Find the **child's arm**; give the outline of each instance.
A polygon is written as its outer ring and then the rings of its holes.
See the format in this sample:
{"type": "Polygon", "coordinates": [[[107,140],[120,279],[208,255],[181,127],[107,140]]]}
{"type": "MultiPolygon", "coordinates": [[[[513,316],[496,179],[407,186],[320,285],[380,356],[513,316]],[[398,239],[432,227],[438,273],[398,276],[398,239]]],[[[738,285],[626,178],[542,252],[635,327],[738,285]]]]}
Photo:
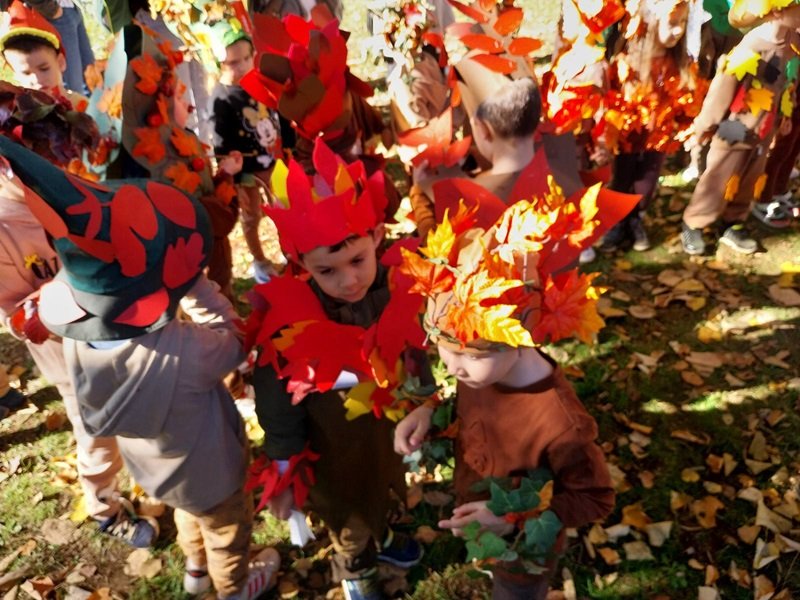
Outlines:
{"type": "Polygon", "coordinates": [[[695,119],[692,127],[695,143],[702,144],[709,136],[713,134],[717,127],[730,112],[730,106],[735,96],[738,85],[738,81],[736,77],[725,72],[726,63],[726,56],[720,59],[716,74],[711,83],[700,112],[695,119]]]}
{"type": "Polygon", "coordinates": [[[192,376],[186,385],[207,389],[219,382],[222,377],[236,368],[244,360],[245,356],[239,332],[235,322],[238,318],[229,300],[219,292],[219,287],[202,275],[181,301],[181,307],[192,322],[181,322],[187,341],[183,347],[184,354],[179,358],[192,368],[192,376]]]}
{"type": "Polygon", "coordinates": [[[399,422],[395,430],[394,439],[394,451],[400,454],[409,455],[419,449],[431,426],[431,421],[434,410],[432,406],[425,405],[421,405],[409,414],[399,422]]]}

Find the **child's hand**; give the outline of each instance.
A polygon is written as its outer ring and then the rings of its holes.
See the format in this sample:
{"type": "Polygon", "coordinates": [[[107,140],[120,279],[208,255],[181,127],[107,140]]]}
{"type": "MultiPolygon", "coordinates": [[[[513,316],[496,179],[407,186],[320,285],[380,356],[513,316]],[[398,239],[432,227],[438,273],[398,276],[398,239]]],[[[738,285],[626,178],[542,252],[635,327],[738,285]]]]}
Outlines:
{"type": "Polygon", "coordinates": [[[234,175],[240,172],[243,166],[243,156],[241,152],[237,151],[232,151],[229,155],[219,161],[219,169],[230,175],[234,175]]]}
{"type": "Polygon", "coordinates": [[[594,147],[589,158],[598,166],[603,166],[611,162],[613,156],[604,143],[598,142],[594,147]]]}
{"type": "Polygon", "coordinates": [[[484,530],[488,530],[500,536],[506,535],[510,533],[514,530],[513,524],[506,522],[504,518],[494,515],[487,507],[487,501],[477,501],[464,504],[456,507],[450,519],[443,520],[438,523],[439,527],[445,529],[451,529],[453,534],[459,537],[463,537],[463,528],[473,521],[479,522],[484,530]]]}
{"type": "Polygon", "coordinates": [[[408,455],[412,453],[420,447],[431,425],[431,420],[433,412],[433,408],[426,406],[420,406],[399,422],[395,430],[394,439],[394,450],[399,454],[408,455]]]}
{"type": "Polygon", "coordinates": [[[276,518],[283,520],[287,520],[290,516],[294,504],[293,489],[291,486],[280,494],[274,497],[267,502],[267,506],[271,514],[276,518]]]}

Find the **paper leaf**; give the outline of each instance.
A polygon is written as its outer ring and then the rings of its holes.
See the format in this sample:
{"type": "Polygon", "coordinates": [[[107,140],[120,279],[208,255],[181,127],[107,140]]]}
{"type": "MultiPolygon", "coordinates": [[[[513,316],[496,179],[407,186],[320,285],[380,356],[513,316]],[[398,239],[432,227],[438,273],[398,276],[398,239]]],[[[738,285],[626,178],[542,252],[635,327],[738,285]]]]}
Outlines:
{"type": "Polygon", "coordinates": [[[516,56],[526,56],[538,50],[542,47],[542,42],[537,39],[526,37],[518,37],[511,41],[508,47],[509,54],[516,56]]]}
{"type": "Polygon", "coordinates": [[[471,59],[492,71],[503,74],[510,74],[516,69],[516,65],[512,60],[498,56],[489,54],[480,54],[468,57],[471,59]]]}
{"type": "Polygon", "coordinates": [[[760,54],[749,49],[743,46],[736,46],[733,51],[729,54],[724,73],[734,75],[740,81],[748,74],[755,76],[757,73],[758,64],[760,60],[760,54]]]}
{"type": "Polygon", "coordinates": [[[144,53],[130,62],[130,65],[135,74],[140,78],[135,87],[144,94],[150,95],[154,94],[157,90],[162,77],[163,71],[150,53],[144,53]]]}
{"type": "Polygon", "coordinates": [[[488,16],[479,10],[469,5],[467,5],[457,0],[448,0],[449,4],[478,23],[483,24],[488,22],[488,16]]]}
{"type": "Polygon", "coordinates": [[[174,245],[168,245],[165,255],[162,278],[164,285],[170,289],[175,289],[188,282],[200,271],[205,254],[203,250],[203,237],[197,232],[193,232],[187,242],[186,238],[179,238],[174,245]]]}
{"type": "Polygon", "coordinates": [[[493,26],[494,30],[501,36],[505,36],[510,34],[517,30],[522,22],[523,16],[524,14],[522,9],[517,7],[509,7],[501,12],[493,26]]]}
{"type": "Polygon", "coordinates": [[[485,51],[491,54],[496,54],[503,51],[503,46],[500,41],[485,34],[473,34],[471,33],[460,38],[460,41],[469,49],[485,51]]]}
{"type": "Polygon", "coordinates": [[[196,226],[196,215],[194,206],[187,196],[178,190],[170,186],[151,181],[148,181],[146,185],[146,191],[150,199],[158,211],[168,219],[174,223],[193,230],[196,226]]]}
{"type": "Polygon", "coordinates": [[[159,130],[148,127],[141,127],[134,129],[134,134],[138,140],[132,151],[133,157],[143,157],[149,162],[155,164],[161,162],[164,158],[166,154],[166,150],[162,142],[159,130]]]}

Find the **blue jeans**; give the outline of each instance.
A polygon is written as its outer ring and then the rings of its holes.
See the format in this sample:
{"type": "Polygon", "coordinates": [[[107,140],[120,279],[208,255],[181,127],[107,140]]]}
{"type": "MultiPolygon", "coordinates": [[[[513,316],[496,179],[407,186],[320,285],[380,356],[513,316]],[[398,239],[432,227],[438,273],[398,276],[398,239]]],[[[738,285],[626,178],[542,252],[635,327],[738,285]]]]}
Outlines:
{"type": "Polygon", "coordinates": [[[63,13],[59,18],[50,20],[51,24],[56,28],[62,40],[66,58],[66,68],[63,78],[64,86],[68,89],[81,94],[87,94],[84,78],[84,69],[95,62],[94,56],[86,30],[83,18],[79,10],[74,7],[62,7],[63,13]]]}

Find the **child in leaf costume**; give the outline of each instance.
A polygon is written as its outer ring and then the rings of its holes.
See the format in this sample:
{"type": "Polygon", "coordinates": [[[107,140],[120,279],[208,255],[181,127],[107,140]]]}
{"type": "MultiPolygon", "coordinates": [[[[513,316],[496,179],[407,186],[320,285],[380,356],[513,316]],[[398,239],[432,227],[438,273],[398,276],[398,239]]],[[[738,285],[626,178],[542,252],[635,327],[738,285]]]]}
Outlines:
{"type": "Polygon", "coordinates": [[[696,119],[690,144],[697,145],[711,139],[705,169],[683,214],[682,241],[684,251],[691,255],[704,254],[706,247],[702,230],[720,220],[722,233],[719,241],[737,252],[749,254],[757,250],[757,243],[747,234],[742,225],[750,213],[752,202],[760,200],[766,181],[765,167],[769,148],[782,122],[790,125],[794,105],[800,59],[797,53],[800,46],[800,8],[796,5],[780,10],[785,2],[766,3],[775,10],[753,12],[746,2],[735,2],[729,15],[733,25],[742,27],[755,25],[729,54],[722,57],[701,112],[696,119]]]}
{"type": "MultiPolygon", "coordinates": [[[[528,536],[523,545],[508,544],[502,553],[483,557],[494,567],[493,599],[545,598],[554,554],[564,548],[563,532],[556,537],[557,526],[576,527],[605,517],[614,506],[614,493],[602,451],[596,444],[597,427],[558,366],[536,347],[540,344],[573,336],[589,342],[603,323],[596,310],[597,289],[592,286],[593,275],[579,275],[576,270],[563,270],[589,242],[597,224],[596,187],[579,203],[568,202],[554,185],[549,192],[530,201],[520,201],[510,207],[486,230],[474,227],[474,215],[463,206],[430,234],[421,255],[404,250],[401,269],[417,280],[412,290],[428,297],[425,325],[450,373],[458,379],[456,407],[458,426],[454,480],[457,506],[452,516],[439,524],[459,535],[474,536],[475,521],[498,537],[522,531],[528,536]],[[487,494],[474,488],[485,478],[510,478],[520,486],[520,479],[541,466],[552,472],[552,483],[539,489],[539,503],[529,514],[497,509],[496,499],[487,504],[487,494]]],[[[395,450],[407,454],[417,449],[430,426],[432,410],[425,406],[418,408],[398,425],[395,436],[395,450]]],[[[537,487],[523,480],[526,489],[537,487]]]]}
{"type": "MultiPolygon", "coordinates": [[[[378,260],[377,251],[382,239],[385,202],[381,172],[368,177],[361,162],[347,164],[318,139],[313,154],[315,175],[308,177],[299,163],[277,161],[272,177],[272,193],[279,201],[266,211],[275,222],[283,251],[296,267],[303,267],[311,278],[287,274],[255,287],[251,302],[254,311],[248,321],[249,340],[260,349],[252,380],[256,393],[256,413],[265,432],[265,454],[252,465],[248,485],[251,489],[262,489],[260,507],[267,505],[276,517],[287,519],[294,509],[309,508],[325,520],[336,552],[332,562],[334,579],[342,580],[348,598],[378,598],[375,588],[375,561],[380,558],[407,567],[419,559],[420,548],[409,539],[404,552],[394,552],[401,538],[395,533],[394,544],[387,544],[388,514],[396,503],[392,496],[404,497],[404,469],[400,457],[392,451],[392,428],[405,409],[433,391],[421,349],[425,336],[418,319],[423,297],[409,291],[412,281],[396,268],[400,261],[400,246],[413,247],[410,241],[398,242],[378,260]]],[[[304,522],[296,509],[292,517],[301,527],[304,522]]]]}

